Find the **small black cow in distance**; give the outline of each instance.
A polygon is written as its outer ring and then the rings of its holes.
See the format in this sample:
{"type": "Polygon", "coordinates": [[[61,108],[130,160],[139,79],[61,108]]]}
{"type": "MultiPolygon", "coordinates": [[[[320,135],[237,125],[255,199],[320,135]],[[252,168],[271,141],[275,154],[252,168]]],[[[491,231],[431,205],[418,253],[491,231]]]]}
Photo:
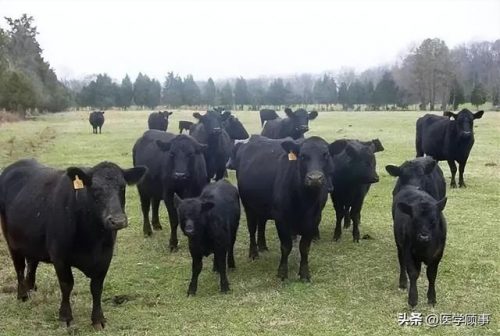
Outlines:
{"type": "Polygon", "coordinates": [[[334,165],[334,169],[331,177],[333,185],[333,190],[330,194],[333,202],[336,214],[336,224],[333,239],[336,240],[340,239],[342,231],[341,226],[342,219],[344,219],[344,228],[348,228],[352,218],[353,226],[353,238],[354,242],[359,242],[360,237],[359,228],[361,216],[361,211],[364,199],[369,190],[371,184],[378,182],[379,178],[376,172],[376,161],[374,153],[385,150],[378,139],[366,142],[355,140],[342,140],[334,141],[331,145],[334,165]]]}
{"type": "Polygon", "coordinates": [[[190,253],[192,258],[192,278],[187,291],[188,295],[196,295],[198,278],[202,268],[202,258],[214,252],[214,270],[220,274],[220,289],[224,294],[230,290],[226,272],[228,267],[234,270],[235,266],[234,255],[234,245],[240,218],[240,208],[238,190],[227,181],[221,180],[206,186],[199,197],[181,199],[175,194],[174,199],[174,204],[177,210],[182,231],[188,237],[190,253]]]}
{"type": "Polygon", "coordinates": [[[200,143],[205,144],[209,147],[205,152],[205,157],[207,168],[207,175],[209,180],[213,178],[216,180],[222,179],[226,173],[226,164],[230,156],[232,150],[233,142],[223,127],[222,124],[230,114],[222,114],[217,111],[208,111],[206,114],[202,115],[197,112],[193,113],[193,116],[200,121],[191,127],[190,131],[190,135],[200,143]]]}
{"type": "Polygon", "coordinates": [[[446,222],[442,212],[446,204],[446,198],[437,201],[426,192],[414,186],[403,186],[399,192],[393,197],[392,213],[394,224],[394,232],[400,267],[399,287],[403,289],[407,287],[407,273],[410,280],[408,303],[412,307],[416,306],[418,301],[417,280],[420,274],[422,261],[427,265],[427,276],[429,283],[427,294],[428,303],[434,305],[436,301],[435,282],[440,261],[444,251],[446,240],[446,222]]]}
{"type": "Polygon", "coordinates": [[[174,112],[162,111],[158,111],[160,112],[153,112],[149,115],[148,120],[148,127],[150,130],[153,129],[162,131],[166,131],[168,127],[168,119],[170,115],[174,112]]]}
{"type": "Polygon", "coordinates": [[[293,113],[290,108],[286,108],[285,111],[287,117],[283,119],[279,118],[272,120],[268,120],[265,124],[263,129],[261,135],[274,139],[278,139],[287,137],[291,137],[294,139],[298,139],[303,137],[305,132],[309,130],[308,124],[310,120],[314,120],[318,114],[315,110],[309,113],[303,109],[299,109],[293,113]]]}
{"type": "Polygon", "coordinates": [[[176,135],[166,132],[155,130],[148,130],[136,142],[133,149],[133,158],[134,166],[141,165],[148,167],[148,173],[137,187],[139,192],[143,217],[143,231],[145,236],[152,235],[151,224],[156,231],[161,229],[158,213],[160,201],[164,200],[168,212],[171,231],[171,236],[169,246],[172,251],[176,250],[178,245],[177,232],[177,214],[173,205],[173,194],[177,193],[183,197],[197,197],[207,182],[205,162],[203,152],[206,146],[198,143],[191,137],[187,135],[176,135]],[[152,222],[149,221],[149,214],[150,204],[152,209],[152,222]]]}
{"type": "Polygon", "coordinates": [[[421,157],[425,154],[430,156],[439,161],[446,160],[449,165],[451,173],[451,187],[456,189],[456,182],[455,177],[457,169],[455,162],[459,163],[459,187],[466,187],[464,180],[463,175],[468,158],[474,142],[473,120],[480,119],[483,115],[484,111],[480,111],[473,113],[467,109],[463,109],[458,113],[448,112],[444,112],[444,116],[439,116],[427,114],[417,120],[416,129],[416,147],[417,157],[421,157]]]}
{"type": "Polygon", "coordinates": [[[189,133],[191,128],[194,124],[193,122],[189,121],[179,121],[179,133],[181,134],[183,131],[184,130],[188,132],[189,133]]]}
{"type": "Polygon", "coordinates": [[[101,134],[102,125],[104,124],[104,111],[95,111],[90,113],[89,118],[89,122],[91,125],[93,129],[93,133],[96,134],[98,133],[101,134]]]}
{"type": "Polygon", "coordinates": [[[28,291],[36,289],[35,280],[37,267],[40,261],[53,263],[62,293],[62,298],[59,313],[59,320],[68,327],[73,319],[70,303],[70,296],[74,283],[71,267],[76,267],[91,279],[90,285],[93,301],[91,318],[94,328],[101,329],[106,325],[101,306],[101,298],[104,280],[112,258],[117,231],[129,225],[125,211],[125,184],[133,184],[138,182],[146,172],[146,167],[137,167],[125,170],[113,163],[103,162],[91,168],[70,167],[65,171],[57,170],[44,166],[33,160],[21,160],[7,167],[0,177],[0,215],[2,228],[13,262],[17,276],[17,298],[24,301],[28,299],[28,291]],[[28,272],[25,277],[25,266],[28,272]]]}
{"type": "Polygon", "coordinates": [[[443,199],[446,195],[446,184],[442,170],[434,159],[430,157],[420,157],[412,160],[406,161],[401,166],[389,165],[386,166],[386,170],[391,176],[398,177],[395,187],[393,191],[393,196],[397,194],[404,186],[411,185],[417,187],[426,192],[436,199],[443,199]]]}
{"type": "Polygon", "coordinates": [[[238,118],[232,115],[230,111],[225,111],[221,113],[222,121],[222,126],[229,136],[233,142],[236,140],[243,140],[249,138],[249,135],[242,123],[238,119],[238,118]]]}
{"type": "Polygon", "coordinates": [[[279,117],[275,110],[269,109],[261,109],[259,115],[260,113],[261,126],[263,126],[266,121],[278,119],[279,117]]]}

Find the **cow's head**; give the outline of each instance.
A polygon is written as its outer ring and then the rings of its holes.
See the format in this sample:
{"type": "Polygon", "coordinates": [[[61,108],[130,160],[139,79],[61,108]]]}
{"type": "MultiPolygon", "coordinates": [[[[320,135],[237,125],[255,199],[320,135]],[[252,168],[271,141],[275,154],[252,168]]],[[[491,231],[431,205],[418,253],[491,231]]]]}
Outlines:
{"type": "Polygon", "coordinates": [[[446,197],[441,200],[436,202],[423,201],[415,204],[410,204],[406,202],[399,202],[395,205],[401,212],[407,215],[411,218],[411,229],[413,233],[413,237],[420,243],[426,243],[434,239],[441,219],[441,214],[447,202],[447,198],[446,197]]]}
{"type": "Polygon", "coordinates": [[[188,181],[193,175],[197,173],[195,164],[197,159],[203,159],[202,154],[207,146],[203,144],[198,143],[195,139],[188,135],[180,134],[168,142],[157,140],[156,142],[161,151],[167,152],[167,156],[165,170],[168,178],[178,181],[188,181]]]}
{"type": "Polygon", "coordinates": [[[438,163],[431,157],[421,157],[409,161],[405,161],[402,165],[398,166],[392,165],[388,165],[385,167],[387,172],[392,176],[399,177],[402,184],[405,185],[412,185],[418,187],[423,188],[422,182],[425,176],[432,173],[438,163]]]}
{"type": "Polygon", "coordinates": [[[369,184],[379,182],[379,177],[376,171],[376,159],[374,153],[385,150],[379,139],[373,139],[375,140],[364,142],[353,140],[337,140],[331,144],[332,154],[335,158],[334,160],[335,164],[334,170],[347,181],[356,181],[362,184],[369,184]]]}
{"type": "Polygon", "coordinates": [[[309,120],[313,120],[317,117],[318,113],[317,111],[313,111],[309,113],[304,109],[299,109],[294,112],[289,108],[285,108],[285,112],[288,118],[293,121],[293,126],[295,132],[302,135],[309,130],[308,124],[309,120]]]}
{"type": "Polygon", "coordinates": [[[239,140],[248,139],[249,135],[244,127],[240,121],[233,115],[232,115],[230,111],[224,111],[221,115],[222,121],[222,125],[224,129],[232,140],[239,140]]]}
{"type": "MultiPolygon", "coordinates": [[[[83,188],[86,192],[87,201],[86,205],[90,211],[102,224],[105,229],[112,230],[118,230],[124,228],[129,224],[125,212],[125,189],[127,184],[130,185],[138,183],[147,172],[147,168],[142,166],[126,169],[122,169],[116,164],[109,162],[103,162],[89,169],[85,169],[77,167],[69,167],[66,172],[71,181],[81,180],[83,184],[83,188]]],[[[80,193],[79,188],[75,192],[80,193]]]]}
{"type": "Polygon", "coordinates": [[[193,113],[193,116],[201,123],[202,123],[208,136],[221,134],[222,130],[222,118],[220,112],[214,111],[208,111],[203,115],[197,112],[193,113]]]}
{"type": "Polygon", "coordinates": [[[333,164],[328,143],[320,137],[313,136],[299,143],[295,141],[288,140],[283,142],[281,146],[289,155],[288,160],[297,161],[301,183],[307,188],[317,188],[326,187],[327,189],[331,189],[330,177],[329,176],[332,171],[333,164]]]}
{"type": "Polygon", "coordinates": [[[214,202],[207,200],[203,200],[199,198],[192,198],[182,199],[176,194],[174,194],[174,206],[176,207],[181,229],[185,235],[191,238],[204,231],[204,226],[206,225],[205,214],[214,207],[214,202]]]}
{"type": "Polygon", "coordinates": [[[458,129],[458,133],[459,137],[464,138],[470,138],[473,134],[473,121],[476,119],[480,119],[483,115],[484,111],[483,110],[473,113],[467,109],[462,109],[459,113],[455,113],[448,111],[444,112],[443,115],[452,118],[456,121],[458,129]]]}

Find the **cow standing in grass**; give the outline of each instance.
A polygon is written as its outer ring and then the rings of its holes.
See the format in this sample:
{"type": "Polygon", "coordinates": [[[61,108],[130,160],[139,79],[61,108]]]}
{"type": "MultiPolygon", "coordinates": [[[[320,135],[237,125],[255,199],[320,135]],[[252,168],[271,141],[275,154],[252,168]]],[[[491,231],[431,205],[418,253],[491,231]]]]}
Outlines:
{"type": "Polygon", "coordinates": [[[439,116],[428,114],[418,119],[416,125],[416,151],[417,157],[428,155],[439,161],[446,160],[450,168],[451,174],[451,188],[456,188],[456,182],[455,178],[457,169],[455,162],[459,163],[459,187],[466,187],[463,176],[466,164],[471,150],[474,143],[474,127],[473,123],[475,119],[480,119],[483,115],[484,111],[480,111],[473,113],[467,109],[463,109],[458,113],[448,112],[444,112],[444,116],[439,116]]]}
{"type": "Polygon", "coordinates": [[[153,112],[149,115],[148,120],[148,127],[150,130],[153,129],[164,131],[167,131],[168,127],[169,119],[168,121],[170,114],[171,116],[173,112],[164,111],[161,111],[157,112],[153,112]]]}
{"type": "Polygon", "coordinates": [[[95,111],[90,113],[89,118],[89,122],[91,125],[93,129],[93,134],[101,134],[101,130],[104,123],[104,111],[95,111]]]}
{"type": "Polygon", "coordinates": [[[103,162],[91,168],[70,167],[63,171],[44,166],[33,160],[21,160],[7,167],[0,177],[0,214],[2,230],[10,252],[17,276],[17,298],[23,301],[28,300],[28,292],[36,289],[35,280],[37,267],[40,261],[52,263],[55,269],[62,295],[58,319],[66,326],[70,326],[73,318],[70,302],[70,296],[74,283],[72,267],[76,267],[91,279],[90,286],[93,303],[91,318],[93,326],[97,329],[102,329],[106,322],[101,306],[101,298],[103,285],[113,254],[117,231],[128,226],[128,221],[125,212],[125,184],[136,184],[146,172],[146,167],[137,167],[125,170],[110,162],[103,162]]]}
{"type": "Polygon", "coordinates": [[[290,108],[285,108],[286,118],[278,118],[271,120],[267,120],[261,133],[263,136],[274,139],[279,139],[289,137],[296,139],[302,138],[309,129],[308,124],[310,120],[314,120],[318,114],[316,111],[308,112],[302,108],[294,112],[290,108]]]}

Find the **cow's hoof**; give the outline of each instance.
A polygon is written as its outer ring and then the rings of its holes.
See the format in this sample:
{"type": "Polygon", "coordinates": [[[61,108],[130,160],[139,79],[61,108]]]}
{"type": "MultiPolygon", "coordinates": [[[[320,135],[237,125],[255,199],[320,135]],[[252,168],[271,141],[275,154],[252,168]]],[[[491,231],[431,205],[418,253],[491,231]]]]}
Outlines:
{"type": "Polygon", "coordinates": [[[178,246],[170,246],[170,252],[173,253],[177,252],[178,250],[178,246]]]}
{"type": "Polygon", "coordinates": [[[467,188],[465,184],[466,183],[461,183],[463,184],[459,184],[459,188],[467,188]]]}
{"type": "Polygon", "coordinates": [[[66,329],[66,328],[70,328],[72,325],[72,321],[70,320],[68,321],[60,321],[59,323],[60,327],[66,329]]]}
{"type": "Polygon", "coordinates": [[[258,246],[258,251],[260,252],[264,252],[269,251],[268,247],[265,245],[261,246],[258,246]]]}
{"type": "Polygon", "coordinates": [[[249,257],[251,260],[255,260],[259,258],[259,253],[257,249],[251,248],[249,251],[249,257]]]}
{"type": "Polygon", "coordinates": [[[333,237],[333,241],[335,241],[336,242],[340,240],[341,236],[342,235],[334,235],[333,237]]]}
{"type": "Polygon", "coordinates": [[[196,290],[188,289],[187,293],[187,297],[191,296],[195,296],[196,294],[196,290]]]}
{"type": "Polygon", "coordinates": [[[450,188],[456,188],[457,187],[456,183],[451,182],[453,183],[450,184],[450,188]]]}
{"type": "Polygon", "coordinates": [[[152,224],[154,230],[157,231],[162,230],[162,226],[158,223],[156,224],[152,224]]]}
{"type": "Polygon", "coordinates": [[[401,290],[407,289],[407,283],[405,282],[400,282],[399,285],[399,289],[403,289],[401,290]]]}
{"type": "Polygon", "coordinates": [[[346,229],[350,227],[350,222],[345,222],[343,227],[345,228],[343,229],[346,229]]]}
{"type": "Polygon", "coordinates": [[[152,233],[151,229],[150,231],[144,231],[143,233],[145,238],[151,237],[153,233],[152,233]]]}
{"type": "Polygon", "coordinates": [[[230,290],[229,285],[225,285],[221,287],[220,292],[223,294],[228,294],[230,290]]]}
{"type": "Polygon", "coordinates": [[[101,331],[103,330],[105,326],[104,322],[100,322],[96,323],[93,323],[92,325],[95,331],[101,331]]]}

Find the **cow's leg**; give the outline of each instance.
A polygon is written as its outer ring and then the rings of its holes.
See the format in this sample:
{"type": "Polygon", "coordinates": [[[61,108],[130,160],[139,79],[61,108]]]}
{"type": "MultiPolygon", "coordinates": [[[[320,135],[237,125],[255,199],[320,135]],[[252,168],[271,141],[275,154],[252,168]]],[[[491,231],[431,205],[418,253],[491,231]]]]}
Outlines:
{"type": "Polygon", "coordinates": [[[230,269],[234,269],[236,268],[235,264],[234,253],[234,247],[236,239],[238,225],[235,226],[235,227],[231,229],[231,240],[228,253],[228,257],[227,262],[229,270],[230,269]]]}
{"type": "Polygon", "coordinates": [[[415,307],[418,303],[418,299],[417,280],[420,274],[421,266],[421,262],[413,260],[410,255],[410,251],[406,251],[406,267],[409,279],[410,279],[410,285],[409,292],[408,303],[411,307],[415,307]]]}
{"type": "Polygon", "coordinates": [[[309,272],[308,257],[312,238],[308,235],[303,235],[300,241],[299,246],[300,253],[301,257],[299,271],[299,275],[301,280],[307,282],[311,281],[310,280],[310,274],[309,272]]]}
{"type": "Polygon", "coordinates": [[[197,290],[198,277],[202,269],[203,264],[202,263],[202,255],[196,252],[196,253],[191,252],[192,260],[192,276],[191,281],[188,288],[187,295],[195,295],[197,290]]]}
{"type": "Polygon", "coordinates": [[[152,235],[152,231],[150,222],[149,218],[149,214],[151,199],[149,195],[146,195],[146,193],[142,191],[138,187],[138,190],[140,198],[141,208],[143,216],[143,232],[144,236],[150,236],[152,235]]]}
{"type": "Polygon", "coordinates": [[[177,211],[173,203],[173,197],[171,196],[167,196],[163,199],[165,200],[165,204],[167,208],[169,219],[171,229],[171,233],[169,243],[169,247],[171,252],[177,251],[178,249],[178,243],[177,232],[178,222],[177,211]]]}
{"type": "Polygon", "coordinates": [[[105,276],[106,275],[102,276],[91,278],[90,287],[91,293],[92,295],[93,305],[91,317],[92,324],[95,330],[100,330],[105,327],[106,320],[105,320],[101,305],[101,300],[103,284],[105,276]]]}
{"type": "Polygon", "coordinates": [[[220,277],[220,291],[223,293],[227,293],[229,290],[229,283],[227,277],[227,267],[226,263],[227,257],[227,251],[224,249],[217,249],[214,253],[214,258],[220,277]]]}
{"type": "Polygon", "coordinates": [[[28,293],[25,282],[25,275],[26,261],[24,256],[20,253],[11,249],[10,251],[12,259],[16,273],[17,279],[17,299],[24,301],[28,300],[28,293]]]}
{"type": "Polygon", "coordinates": [[[103,127],[99,126],[99,134],[103,133],[102,132],[102,128],[103,127]]]}
{"type": "Polygon", "coordinates": [[[403,250],[399,245],[397,245],[398,259],[400,267],[399,286],[400,289],[406,289],[407,287],[407,280],[406,269],[405,258],[403,250]]]}
{"type": "Polygon", "coordinates": [[[36,281],[36,273],[39,262],[38,261],[28,260],[27,263],[27,274],[25,282],[27,291],[28,290],[32,290],[36,291],[37,290],[36,281]]]}
{"type": "Polygon", "coordinates": [[[464,181],[464,177],[463,176],[467,161],[463,161],[465,162],[459,162],[459,187],[462,188],[466,188],[466,185],[464,181]]]}
{"type": "Polygon", "coordinates": [[[363,200],[360,200],[360,202],[356,202],[356,204],[353,204],[350,211],[350,215],[352,219],[353,223],[353,241],[359,243],[360,238],[360,234],[359,229],[361,217],[361,209],[363,200]]]}
{"type": "Polygon", "coordinates": [[[73,319],[71,307],[70,302],[70,295],[73,288],[74,282],[72,271],[70,266],[64,263],[58,262],[54,264],[55,270],[57,275],[62,295],[60,308],[59,311],[59,319],[65,326],[69,327],[73,319]]]}
{"type": "Polygon", "coordinates": [[[257,216],[250,211],[246,211],[247,223],[247,225],[249,233],[249,239],[250,243],[249,250],[249,258],[254,259],[258,258],[259,253],[258,250],[256,239],[257,225],[258,219],[257,221],[257,216]]]}
{"type": "Polygon", "coordinates": [[[351,224],[351,220],[352,216],[351,217],[352,209],[350,214],[350,208],[349,206],[345,206],[344,211],[344,228],[349,228],[351,224]]]}
{"type": "Polygon", "coordinates": [[[428,283],[429,281],[427,296],[428,300],[428,304],[435,305],[436,303],[435,281],[436,279],[438,268],[439,261],[435,261],[431,263],[430,263],[427,268],[427,272],[428,283]]]}
{"type": "Polygon", "coordinates": [[[449,168],[450,166],[451,176],[451,182],[450,187],[452,188],[456,188],[456,181],[455,179],[457,168],[454,160],[448,160],[449,168]]]}
{"type": "Polygon", "coordinates": [[[336,216],[336,223],[333,238],[334,241],[338,241],[340,238],[342,233],[342,229],[341,224],[345,214],[344,207],[344,206],[335,202],[334,201],[334,205],[336,216]]]}
{"type": "Polygon", "coordinates": [[[162,227],[160,223],[159,216],[159,211],[160,199],[154,198],[151,199],[152,215],[152,226],[154,230],[162,230],[162,227]]]}
{"type": "Polygon", "coordinates": [[[290,253],[292,249],[292,239],[290,233],[283,223],[276,221],[276,225],[281,245],[281,257],[279,266],[278,271],[278,276],[282,281],[288,278],[288,258],[290,253]]]}
{"type": "Polygon", "coordinates": [[[266,238],[265,234],[266,230],[266,219],[258,218],[257,241],[258,248],[260,252],[267,251],[269,250],[267,246],[266,238]]]}

